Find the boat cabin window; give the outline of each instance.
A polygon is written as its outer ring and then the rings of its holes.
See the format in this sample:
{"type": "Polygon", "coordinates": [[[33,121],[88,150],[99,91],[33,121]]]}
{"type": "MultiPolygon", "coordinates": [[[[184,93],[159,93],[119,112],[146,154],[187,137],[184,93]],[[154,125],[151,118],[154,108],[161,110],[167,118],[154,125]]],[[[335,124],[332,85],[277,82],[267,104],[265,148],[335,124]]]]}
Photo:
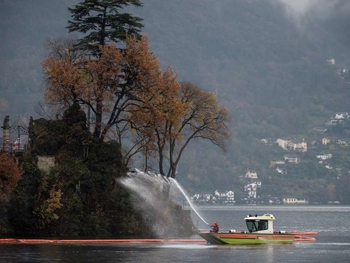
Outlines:
{"type": "Polygon", "coordinates": [[[268,220],[246,220],[247,227],[249,231],[250,232],[254,232],[262,230],[268,230],[268,220]]]}

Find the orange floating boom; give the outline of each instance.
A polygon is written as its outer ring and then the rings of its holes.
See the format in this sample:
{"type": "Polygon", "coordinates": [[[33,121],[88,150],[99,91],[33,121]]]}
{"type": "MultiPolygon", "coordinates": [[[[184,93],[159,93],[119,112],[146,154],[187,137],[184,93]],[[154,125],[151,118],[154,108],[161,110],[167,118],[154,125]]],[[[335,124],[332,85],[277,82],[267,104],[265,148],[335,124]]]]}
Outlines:
{"type": "Polygon", "coordinates": [[[88,243],[98,244],[113,243],[111,244],[124,243],[203,243],[206,241],[202,239],[70,239],[63,240],[53,239],[26,239],[8,238],[0,239],[0,243],[40,243],[49,244],[53,243],[58,244],[90,244],[88,243]]]}

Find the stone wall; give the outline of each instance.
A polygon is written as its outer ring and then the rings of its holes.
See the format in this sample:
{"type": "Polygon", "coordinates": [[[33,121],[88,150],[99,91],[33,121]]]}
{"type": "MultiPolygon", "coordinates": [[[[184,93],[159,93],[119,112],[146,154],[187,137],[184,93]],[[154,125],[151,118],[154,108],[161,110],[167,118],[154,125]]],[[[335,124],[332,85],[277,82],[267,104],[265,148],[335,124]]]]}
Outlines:
{"type": "Polygon", "coordinates": [[[38,156],[38,162],[37,164],[39,169],[46,171],[44,172],[49,172],[50,168],[54,167],[55,165],[55,157],[53,156],[38,156]]]}

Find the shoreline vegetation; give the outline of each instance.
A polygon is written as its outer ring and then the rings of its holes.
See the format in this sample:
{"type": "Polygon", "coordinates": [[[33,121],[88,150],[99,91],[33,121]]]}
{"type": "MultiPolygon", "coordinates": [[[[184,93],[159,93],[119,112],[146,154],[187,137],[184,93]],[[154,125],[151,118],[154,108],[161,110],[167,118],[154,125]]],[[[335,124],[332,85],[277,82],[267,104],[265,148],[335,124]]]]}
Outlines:
{"type": "Polygon", "coordinates": [[[4,152],[0,156],[11,156],[5,160],[10,170],[19,167],[22,175],[19,180],[10,184],[12,186],[0,200],[0,235],[17,237],[24,236],[36,237],[45,236],[71,236],[132,237],[139,236],[150,238],[155,238],[159,237],[154,229],[155,224],[164,227],[164,237],[171,236],[185,236],[195,233],[195,228],[190,217],[190,213],[170,200],[163,204],[168,206],[169,215],[165,216],[161,213],[145,214],[134,207],[139,201],[135,195],[130,192],[117,182],[117,178],[126,177],[127,170],[121,163],[120,149],[118,143],[91,140],[88,146],[84,145],[81,136],[85,129],[86,119],[85,115],[79,108],[73,107],[64,114],[65,118],[56,121],[40,119],[31,121],[29,125],[29,139],[31,143],[28,151],[20,152],[15,156],[4,152]],[[55,156],[55,165],[46,170],[38,169],[38,156],[55,156]],[[89,154],[85,155],[86,148],[90,149],[89,154]]]}

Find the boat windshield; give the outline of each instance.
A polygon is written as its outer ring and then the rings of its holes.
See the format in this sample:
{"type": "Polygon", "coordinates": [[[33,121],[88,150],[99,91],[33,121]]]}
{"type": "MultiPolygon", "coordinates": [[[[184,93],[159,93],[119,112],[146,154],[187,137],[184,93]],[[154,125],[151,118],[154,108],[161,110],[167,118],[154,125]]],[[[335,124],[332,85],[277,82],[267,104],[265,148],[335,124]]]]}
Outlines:
{"type": "Polygon", "coordinates": [[[246,220],[247,227],[249,231],[250,232],[254,232],[262,230],[268,230],[268,221],[266,220],[246,220]]]}

